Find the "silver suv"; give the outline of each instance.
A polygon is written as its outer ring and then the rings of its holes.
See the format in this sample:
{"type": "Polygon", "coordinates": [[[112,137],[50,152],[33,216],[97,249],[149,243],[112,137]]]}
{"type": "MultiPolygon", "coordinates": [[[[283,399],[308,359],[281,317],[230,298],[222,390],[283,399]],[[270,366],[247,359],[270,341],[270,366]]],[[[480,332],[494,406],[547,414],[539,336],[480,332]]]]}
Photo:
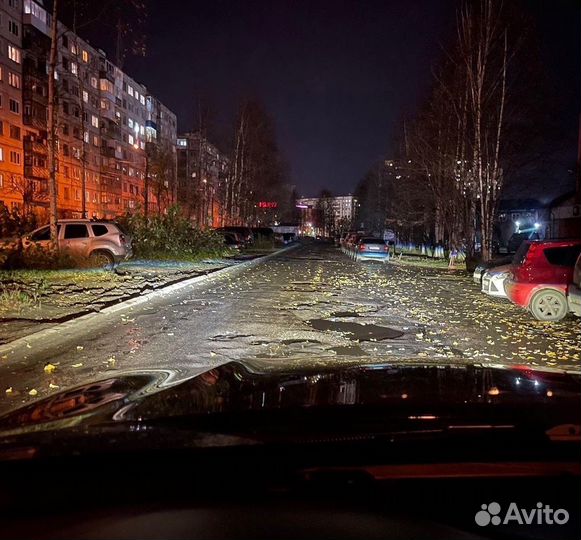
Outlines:
{"type": "MultiPolygon", "coordinates": [[[[104,221],[95,221],[87,219],[65,219],[57,221],[59,248],[70,250],[92,259],[95,264],[100,266],[111,265],[118,261],[129,258],[132,254],[132,248],[131,237],[123,231],[121,227],[116,223],[104,221]]],[[[31,232],[22,239],[23,248],[33,246],[48,246],[50,239],[50,227],[46,225],[31,232]]]]}

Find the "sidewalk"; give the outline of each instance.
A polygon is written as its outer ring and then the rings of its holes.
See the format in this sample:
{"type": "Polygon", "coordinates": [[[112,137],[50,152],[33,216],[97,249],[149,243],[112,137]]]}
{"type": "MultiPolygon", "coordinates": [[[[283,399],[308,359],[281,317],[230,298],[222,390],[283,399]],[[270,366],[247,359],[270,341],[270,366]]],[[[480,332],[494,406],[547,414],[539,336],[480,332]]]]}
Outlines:
{"type": "Polygon", "coordinates": [[[78,317],[161,288],[198,276],[212,273],[218,270],[257,258],[259,254],[242,254],[235,257],[189,262],[146,260],[132,260],[120,264],[114,271],[90,269],[85,270],[17,271],[0,271],[0,346],[43,329],[78,317]]]}

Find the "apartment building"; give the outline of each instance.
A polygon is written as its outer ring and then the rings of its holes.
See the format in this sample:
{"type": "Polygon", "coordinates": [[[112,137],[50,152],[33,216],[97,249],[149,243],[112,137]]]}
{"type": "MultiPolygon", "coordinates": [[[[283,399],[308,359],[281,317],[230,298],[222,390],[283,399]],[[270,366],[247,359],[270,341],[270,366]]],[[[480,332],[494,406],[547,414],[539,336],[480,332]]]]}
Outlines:
{"type": "Polygon", "coordinates": [[[337,230],[350,227],[354,219],[357,200],[353,195],[318,198],[301,198],[296,200],[296,205],[300,212],[301,234],[310,235],[327,235],[337,230]]]}
{"type": "Polygon", "coordinates": [[[178,195],[188,217],[203,227],[213,227],[225,225],[225,182],[227,177],[229,160],[221,151],[198,132],[191,132],[180,136],[177,140],[178,164],[178,195]]]}
{"type": "MultiPolygon", "coordinates": [[[[57,69],[58,168],[57,173],[59,217],[88,217],[111,218],[143,206],[148,199],[150,210],[164,211],[175,199],[175,164],[176,116],[143,86],[113,64],[102,50],[95,48],[63,25],[59,24],[58,58],[57,69]],[[162,148],[170,165],[166,174],[156,173],[146,182],[147,169],[160,171],[150,163],[160,156],[162,148]],[[149,188],[149,195],[144,194],[146,183],[149,188]]],[[[19,18],[19,35],[10,42],[17,53],[8,48],[8,40],[2,40],[8,55],[0,55],[0,61],[12,68],[12,72],[20,75],[20,85],[2,89],[2,100],[10,104],[8,110],[0,107],[0,120],[21,127],[20,156],[14,163],[0,160],[1,174],[10,175],[11,181],[0,184],[0,200],[9,206],[25,206],[40,214],[48,208],[47,129],[47,62],[50,46],[50,15],[43,6],[31,0],[10,0],[15,6],[12,13],[19,18]],[[14,176],[20,174],[25,180],[20,183],[28,189],[28,199],[16,190],[14,176]]],[[[0,146],[2,153],[12,152],[2,135],[0,146]]],[[[17,130],[6,128],[7,137],[16,142],[17,130]]],[[[0,0],[0,5],[7,11],[8,0],[0,0]]]]}
{"type": "Polygon", "coordinates": [[[23,204],[31,198],[31,187],[27,186],[23,174],[24,153],[23,146],[22,65],[23,61],[22,48],[22,11],[21,0],[0,0],[0,197],[9,209],[22,208],[23,204]]]}

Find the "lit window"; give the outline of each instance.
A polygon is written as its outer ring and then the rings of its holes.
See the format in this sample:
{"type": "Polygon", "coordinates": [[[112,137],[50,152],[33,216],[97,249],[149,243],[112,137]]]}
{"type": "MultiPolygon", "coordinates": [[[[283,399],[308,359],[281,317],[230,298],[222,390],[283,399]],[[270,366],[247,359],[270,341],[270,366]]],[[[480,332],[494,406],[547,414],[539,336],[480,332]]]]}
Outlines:
{"type": "Polygon", "coordinates": [[[70,71],[75,75],[79,74],[78,73],[78,67],[76,63],[75,62],[71,62],[70,67],[70,71]]]}
{"type": "Polygon", "coordinates": [[[0,161],[4,161],[3,150],[2,146],[1,148],[0,146],[0,161]]]}
{"type": "Polygon", "coordinates": [[[88,102],[88,98],[89,96],[87,91],[85,90],[84,89],[82,93],[83,95],[83,100],[84,102],[88,102]]]}
{"type": "Polygon", "coordinates": [[[140,101],[142,105],[145,105],[145,98],[143,94],[140,97],[140,101]]]}
{"type": "Polygon", "coordinates": [[[86,130],[84,133],[84,141],[85,143],[89,143],[90,139],[88,130],[87,132],[86,130]]]}
{"type": "Polygon", "coordinates": [[[90,80],[90,83],[93,88],[97,88],[98,86],[98,82],[97,78],[93,76],[90,80]]]}
{"type": "Polygon", "coordinates": [[[10,59],[16,63],[20,64],[21,60],[21,53],[19,49],[11,45],[8,45],[8,55],[10,59]]]}
{"type": "Polygon", "coordinates": [[[135,90],[134,96],[137,101],[139,98],[139,94],[137,90],[135,90]]]}
{"type": "Polygon", "coordinates": [[[86,64],[89,60],[89,55],[87,51],[85,50],[83,50],[82,53],[82,59],[86,64]]]}
{"type": "Polygon", "coordinates": [[[15,88],[19,89],[20,87],[20,79],[19,75],[15,73],[9,72],[9,76],[8,79],[9,85],[15,88]]]}
{"type": "Polygon", "coordinates": [[[140,141],[140,147],[142,150],[145,149],[145,143],[144,141],[140,141]]]}
{"type": "Polygon", "coordinates": [[[93,127],[99,127],[99,120],[97,116],[93,115],[91,117],[91,123],[93,127]]]}
{"type": "Polygon", "coordinates": [[[99,140],[98,136],[93,136],[93,145],[95,146],[99,146],[99,140]]]}
{"type": "Polygon", "coordinates": [[[133,120],[130,118],[128,118],[128,126],[129,128],[133,128],[133,120]]]}
{"type": "Polygon", "coordinates": [[[133,135],[129,134],[128,137],[128,141],[130,145],[134,144],[134,139],[133,135]]]}
{"type": "Polygon", "coordinates": [[[132,86],[128,86],[128,94],[131,96],[135,95],[134,94],[134,90],[132,86]]]}

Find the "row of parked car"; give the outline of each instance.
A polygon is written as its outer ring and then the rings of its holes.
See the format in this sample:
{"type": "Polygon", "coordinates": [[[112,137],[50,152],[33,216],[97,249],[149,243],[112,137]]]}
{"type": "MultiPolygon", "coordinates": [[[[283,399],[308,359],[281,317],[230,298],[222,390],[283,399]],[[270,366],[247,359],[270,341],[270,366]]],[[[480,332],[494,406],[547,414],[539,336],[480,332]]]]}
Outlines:
{"type": "Polygon", "coordinates": [[[224,237],[224,244],[229,247],[238,250],[251,245],[261,238],[268,240],[272,240],[280,243],[286,245],[295,241],[296,237],[294,233],[282,233],[278,234],[274,232],[272,228],[268,227],[257,227],[233,226],[223,226],[214,230],[224,237]]]}
{"type": "Polygon", "coordinates": [[[482,292],[491,296],[507,298],[514,303],[529,310],[536,319],[546,321],[557,321],[563,319],[569,312],[581,317],[581,240],[527,240],[522,243],[510,263],[491,268],[477,267],[474,273],[474,280],[481,285],[482,292]]]}
{"type": "MultiPolygon", "coordinates": [[[[89,258],[95,265],[107,267],[131,257],[133,253],[132,237],[119,223],[105,220],[79,219],[62,219],[57,222],[59,248],[77,253],[83,257],[89,258]]],[[[271,238],[283,244],[287,244],[295,240],[294,234],[276,235],[271,228],[265,227],[250,228],[233,226],[220,228],[216,231],[223,235],[225,245],[235,249],[241,249],[252,244],[259,238],[271,238]]],[[[44,248],[50,244],[50,225],[45,225],[18,239],[12,239],[1,243],[0,248],[7,252],[16,250],[20,242],[24,249],[37,247],[44,248]]]]}
{"type": "Polygon", "coordinates": [[[344,233],[335,241],[340,246],[343,252],[354,260],[376,260],[387,263],[390,256],[388,243],[384,239],[377,237],[367,236],[361,233],[353,232],[344,233]]]}

